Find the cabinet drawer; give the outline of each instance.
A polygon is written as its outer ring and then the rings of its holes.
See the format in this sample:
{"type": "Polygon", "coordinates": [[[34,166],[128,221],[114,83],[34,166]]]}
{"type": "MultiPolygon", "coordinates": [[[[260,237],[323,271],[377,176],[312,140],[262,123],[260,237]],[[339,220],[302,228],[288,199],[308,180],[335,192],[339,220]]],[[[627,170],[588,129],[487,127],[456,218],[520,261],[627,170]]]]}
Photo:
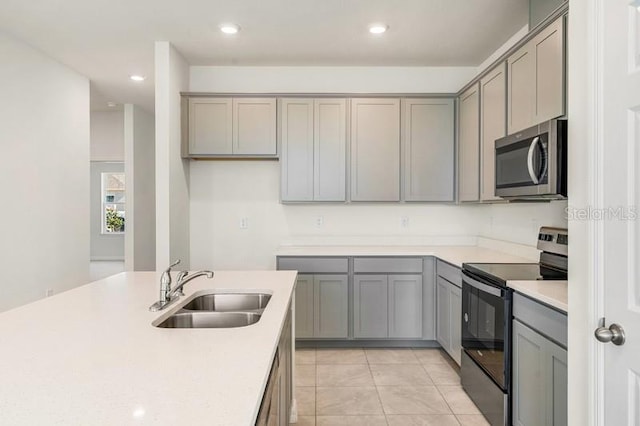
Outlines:
{"type": "Polygon", "coordinates": [[[278,270],[296,270],[301,273],[348,273],[348,258],[306,257],[278,257],[278,270]]]}
{"type": "Polygon", "coordinates": [[[527,325],[533,329],[555,341],[565,348],[567,347],[568,335],[568,330],[567,315],[546,306],[518,293],[514,293],[513,310],[513,316],[521,322],[527,325]]]}
{"type": "Polygon", "coordinates": [[[458,287],[462,287],[462,274],[461,269],[448,263],[438,259],[437,264],[437,275],[445,279],[458,287]]]}
{"type": "Polygon", "coordinates": [[[407,258],[393,257],[389,258],[385,257],[374,257],[372,258],[354,258],[354,273],[422,273],[422,269],[423,265],[422,258],[407,258]]]}

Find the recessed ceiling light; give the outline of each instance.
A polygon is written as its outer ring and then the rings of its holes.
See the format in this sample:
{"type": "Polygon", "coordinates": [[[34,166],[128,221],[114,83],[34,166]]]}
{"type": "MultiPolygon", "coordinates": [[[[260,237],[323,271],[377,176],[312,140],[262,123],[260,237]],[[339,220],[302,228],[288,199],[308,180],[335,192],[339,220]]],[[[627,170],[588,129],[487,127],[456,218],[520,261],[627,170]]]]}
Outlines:
{"type": "Polygon", "coordinates": [[[230,23],[226,23],[228,24],[223,24],[219,27],[222,32],[226,34],[235,34],[239,32],[240,28],[238,25],[230,23]]]}
{"type": "Polygon", "coordinates": [[[116,103],[114,102],[107,102],[107,106],[111,108],[116,107],[116,103]]]}
{"type": "Polygon", "coordinates": [[[381,34],[387,31],[388,27],[387,25],[377,23],[379,24],[371,24],[369,27],[369,32],[373,34],[381,34]]]}
{"type": "Polygon", "coordinates": [[[130,75],[130,79],[134,81],[139,82],[143,81],[147,78],[146,77],[139,75],[130,75]]]}

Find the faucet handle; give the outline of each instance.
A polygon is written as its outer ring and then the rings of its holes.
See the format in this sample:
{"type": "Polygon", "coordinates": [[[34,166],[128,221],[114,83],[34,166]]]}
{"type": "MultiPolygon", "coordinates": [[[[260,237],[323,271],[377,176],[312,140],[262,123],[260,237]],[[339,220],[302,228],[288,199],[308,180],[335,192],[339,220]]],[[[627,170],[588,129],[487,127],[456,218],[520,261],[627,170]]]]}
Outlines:
{"type": "MultiPolygon", "coordinates": [[[[179,272],[176,279],[176,283],[179,285],[184,278],[188,275],[188,271],[183,271],[179,272]]],[[[176,293],[181,296],[184,296],[184,292],[182,291],[182,287],[178,287],[176,293]]]]}
{"type": "Polygon", "coordinates": [[[169,290],[172,282],[171,275],[171,269],[180,263],[180,259],[178,259],[167,268],[162,274],[161,279],[161,283],[163,286],[167,286],[169,290]]]}

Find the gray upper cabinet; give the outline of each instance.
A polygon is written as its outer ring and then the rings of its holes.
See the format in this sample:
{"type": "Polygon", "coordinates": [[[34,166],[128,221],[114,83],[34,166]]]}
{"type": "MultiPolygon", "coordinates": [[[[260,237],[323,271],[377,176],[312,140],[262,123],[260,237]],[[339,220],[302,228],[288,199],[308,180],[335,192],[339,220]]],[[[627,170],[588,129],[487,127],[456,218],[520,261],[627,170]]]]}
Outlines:
{"type": "Polygon", "coordinates": [[[419,339],[422,335],[423,310],[422,295],[423,288],[422,275],[388,275],[388,282],[389,338],[404,338],[419,339]]]}
{"type": "Polygon", "coordinates": [[[237,98],[233,100],[233,153],[239,155],[276,155],[277,151],[276,132],[276,98],[237,98]]]}
{"type": "Polygon", "coordinates": [[[560,18],[546,28],[531,41],[535,57],[535,95],[535,123],[541,122],[564,115],[565,95],[565,65],[564,42],[564,16],[560,18]]]}
{"type": "Polygon", "coordinates": [[[314,174],[314,99],[281,99],[280,108],[281,159],[281,197],[283,201],[313,201],[314,184],[313,180],[314,174]]]}
{"type": "Polygon", "coordinates": [[[350,152],[351,156],[350,179],[350,196],[352,201],[400,201],[400,103],[399,99],[380,98],[351,99],[351,131],[350,152]]]}
{"type": "Polygon", "coordinates": [[[479,156],[480,146],[480,91],[479,84],[475,84],[461,95],[459,99],[459,154],[458,158],[459,194],[459,202],[479,201],[479,168],[480,160],[479,156]]]}
{"type": "Polygon", "coordinates": [[[186,127],[187,133],[183,139],[183,144],[187,144],[186,151],[183,155],[194,158],[203,157],[275,157],[277,153],[276,127],[276,98],[231,98],[194,96],[189,98],[182,108],[188,108],[188,114],[183,114],[183,119],[187,120],[186,127]]]}
{"type": "Polygon", "coordinates": [[[560,17],[544,29],[508,59],[508,133],[513,133],[547,120],[564,115],[565,111],[565,63],[564,40],[564,17],[560,17]]]}
{"type": "Polygon", "coordinates": [[[482,201],[502,200],[495,195],[495,140],[506,136],[506,64],[502,63],[480,80],[481,118],[481,176],[480,197],[482,201]]]}
{"type": "Polygon", "coordinates": [[[359,338],[384,338],[388,336],[388,279],[386,275],[354,275],[354,337],[359,338]]]}
{"type": "Polygon", "coordinates": [[[404,201],[454,201],[454,127],[454,99],[411,99],[402,99],[402,193],[404,201]]]}
{"type": "Polygon", "coordinates": [[[295,299],[295,330],[297,338],[309,338],[313,337],[314,327],[314,281],[312,275],[298,275],[296,284],[295,299]]]}
{"type": "Polygon", "coordinates": [[[314,201],[346,201],[346,99],[315,99],[314,104],[314,165],[313,169],[314,177],[314,201]]]}
{"type": "Polygon", "coordinates": [[[285,98],[280,100],[281,176],[281,201],[345,201],[346,197],[346,99],[317,99],[285,98]]]}
{"type": "Polygon", "coordinates": [[[325,338],[346,338],[348,335],[348,275],[314,275],[314,337],[325,338]]]}
{"type": "Polygon", "coordinates": [[[192,155],[205,154],[203,155],[218,154],[232,154],[232,125],[233,121],[232,98],[190,98],[188,103],[189,113],[188,125],[189,129],[189,147],[188,152],[192,155]]]}

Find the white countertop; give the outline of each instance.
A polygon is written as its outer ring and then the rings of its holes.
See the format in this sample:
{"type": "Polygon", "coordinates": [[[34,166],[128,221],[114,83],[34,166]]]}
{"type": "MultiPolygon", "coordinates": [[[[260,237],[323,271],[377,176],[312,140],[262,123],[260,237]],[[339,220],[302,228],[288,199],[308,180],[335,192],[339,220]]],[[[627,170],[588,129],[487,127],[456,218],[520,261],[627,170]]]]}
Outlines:
{"type": "Polygon", "coordinates": [[[535,261],[494,250],[476,246],[280,246],[276,252],[275,256],[434,256],[461,268],[463,263],[535,263],[535,261]]]}
{"type": "Polygon", "coordinates": [[[549,305],[565,313],[568,313],[568,282],[565,280],[555,280],[539,281],[507,281],[507,286],[518,292],[549,305]]]}
{"type": "Polygon", "coordinates": [[[55,424],[100,425],[150,424],[159,425],[249,425],[254,423],[294,286],[296,272],[282,271],[216,272],[214,279],[198,278],[185,286],[186,296],[165,311],[149,313],[148,306],[158,299],[159,272],[122,273],[10,311],[0,314],[0,423],[15,425],[55,424]],[[251,326],[231,329],[161,329],[150,325],[156,318],[168,316],[195,293],[211,289],[249,292],[259,291],[273,294],[259,322],[251,326]]]}

